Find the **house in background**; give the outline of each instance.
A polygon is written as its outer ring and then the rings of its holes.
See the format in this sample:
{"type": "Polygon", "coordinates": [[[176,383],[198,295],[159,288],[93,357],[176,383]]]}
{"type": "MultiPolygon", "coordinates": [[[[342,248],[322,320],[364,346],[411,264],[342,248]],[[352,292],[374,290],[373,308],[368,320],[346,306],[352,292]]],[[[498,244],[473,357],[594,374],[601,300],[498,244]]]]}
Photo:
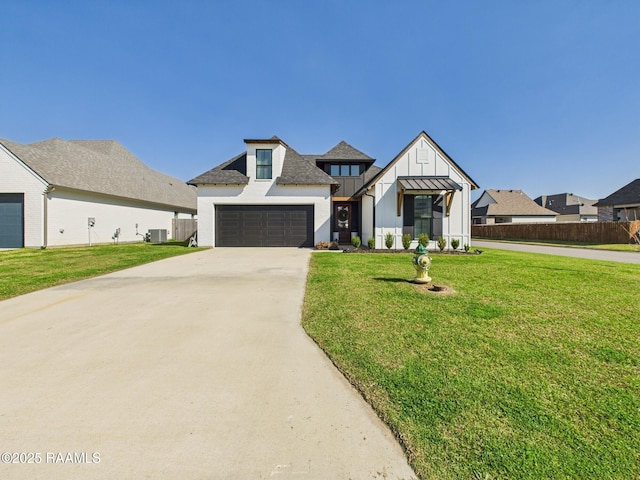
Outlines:
{"type": "Polygon", "coordinates": [[[597,209],[594,205],[597,201],[575,195],[572,193],[560,193],[562,194],[546,195],[540,196],[533,200],[538,204],[557,213],[556,222],[586,222],[597,221],[598,218],[597,209]]]}
{"type": "Polygon", "coordinates": [[[521,190],[497,190],[489,189],[484,191],[480,197],[472,204],[472,214],[473,224],[477,225],[484,224],[517,223],[548,223],[556,221],[557,213],[541,206],[535,202],[521,190]]]}
{"type": "Polygon", "coordinates": [[[56,138],[26,145],[0,139],[0,248],[40,247],[74,245],[120,241],[127,242],[140,241],[149,229],[167,230],[167,236],[171,239],[173,218],[195,218],[197,202],[195,189],[184,182],[152,170],[116,141],[86,140],[65,141],[56,138]]]}
{"type": "Polygon", "coordinates": [[[598,221],[631,221],[640,220],[640,178],[634,180],[605,198],[600,200],[595,204],[598,211],[598,221]]]}
{"type": "Polygon", "coordinates": [[[425,132],[421,133],[383,169],[373,165],[376,160],[343,141],[324,154],[301,155],[276,136],[266,139],[247,139],[245,151],[187,182],[198,187],[198,234],[199,246],[312,246],[321,241],[335,240],[348,244],[353,236],[360,236],[364,242],[373,237],[377,248],[384,248],[384,239],[388,232],[393,235],[395,248],[401,248],[402,233],[410,233],[416,246],[418,234],[425,232],[432,238],[441,235],[448,239],[458,238],[461,243],[470,243],[470,190],[478,187],[425,132]]]}

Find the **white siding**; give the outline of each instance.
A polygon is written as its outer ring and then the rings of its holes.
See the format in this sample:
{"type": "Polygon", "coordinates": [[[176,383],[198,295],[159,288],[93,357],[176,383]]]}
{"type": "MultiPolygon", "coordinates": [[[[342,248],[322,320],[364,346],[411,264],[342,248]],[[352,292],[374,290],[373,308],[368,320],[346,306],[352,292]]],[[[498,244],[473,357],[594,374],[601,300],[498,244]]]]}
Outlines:
{"type": "Polygon", "coordinates": [[[284,146],[278,143],[270,144],[258,143],[247,143],[247,159],[246,161],[247,171],[246,175],[250,178],[250,183],[254,183],[258,184],[263,183],[270,183],[270,180],[260,180],[256,179],[256,149],[272,149],[272,180],[274,180],[281,175],[282,168],[285,152],[286,150],[284,146]]]}
{"type": "Polygon", "coordinates": [[[330,221],[331,207],[329,186],[277,186],[274,181],[254,181],[245,186],[222,186],[198,185],[198,245],[203,246],[215,246],[215,205],[314,205],[314,243],[330,240],[330,221]]]}
{"type": "MultiPolygon", "coordinates": [[[[141,241],[143,237],[136,234],[136,223],[140,234],[145,234],[148,229],[167,229],[168,238],[172,238],[172,221],[176,212],[169,207],[158,206],[135,200],[114,198],[87,192],[75,191],[58,187],[52,188],[23,163],[0,145],[0,193],[24,193],[24,247],[38,248],[48,246],[85,245],[91,243],[110,243],[117,228],[120,228],[119,242],[130,242],[141,241]],[[95,218],[95,226],[89,230],[88,223],[89,216],[95,218]]],[[[178,212],[178,218],[192,218],[190,213],[178,212]]]]}
{"type": "Polygon", "coordinates": [[[554,216],[511,216],[511,223],[556,223],[556,217],[554,216]]]}
{"type": "MultiPolygon", "coordinates": [[[[113,237],[117,229],[120,228],[119,242],[131,242],[142,241],[144,235],[150,229],[167,229],[167,239],[173,238],[172,223],[175,212],[164,207],[156,206],[133,200],[106,197],[102,195],[85,192],[78,192],[57,188],[49,194],[48,213],[48,245],[53,246],[90,244],[107,243],[113,242],[113,237]],[[88,227],[88,217],[95,218],[95,224],[93,228],[88,227]]],[[[180,213],[177,218],[191,218],[190,214],[180,213]]]]}
{"type": "MultiPolygon", "coordinates": [[[[452,238],[460,239],[460,247],[471,242],[470,228],[471,224],[470,203],[470,196],[471,186],[467,178],[442,156],[433,145],[428,142],[426,138],[421,136],[402,156],[398,158],[376,183],[375,187],[376,209],[375,227],[376,248],[385,248],[385,236],[389,231],[395,236],[394,248],[402,248],[403,217],[397,215],[397,177],[402,176],[446,176],[462,186],[462,191],[455,191],[449,217],[443,214],[442,223],[442,234],[449,244],[452,238]]],[[[434,238],[429,247],[434,248],[436,244],[434,238]]],[[[411,248],[417,247],[417,242],[413,241],[411,248]]]]}
{"type": "Polygon", "coordinates": [[[40,247],[44,245],[44,231],[43,227],[44,209],[44,193],[48,184],[0,144],[0,193],[24,193],[24,246],[29,247],[40,247]]]}

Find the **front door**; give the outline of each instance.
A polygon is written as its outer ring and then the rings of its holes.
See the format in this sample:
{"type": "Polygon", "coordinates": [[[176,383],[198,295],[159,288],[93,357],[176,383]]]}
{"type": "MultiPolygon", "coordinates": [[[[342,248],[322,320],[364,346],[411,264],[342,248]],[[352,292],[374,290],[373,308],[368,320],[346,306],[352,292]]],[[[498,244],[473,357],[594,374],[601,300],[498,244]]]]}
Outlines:
{"type": "Polygon", "coordinates": [[[339,237],[339,243],[351,243],[351,205],[347,204],[335,204],[335,215],[339,237]]]}

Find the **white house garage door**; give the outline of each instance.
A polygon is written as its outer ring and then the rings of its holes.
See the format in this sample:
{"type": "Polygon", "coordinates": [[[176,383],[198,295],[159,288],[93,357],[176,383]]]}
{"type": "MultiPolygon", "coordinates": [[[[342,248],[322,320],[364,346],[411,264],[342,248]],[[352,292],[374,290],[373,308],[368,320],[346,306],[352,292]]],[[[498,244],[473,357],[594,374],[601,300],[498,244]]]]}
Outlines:
{"type": "Polygon", "coordinates": [[[313,223],[314,215],[314,205],[218,205],[215,212],[216,234],[215,246],[224,247],[234,246],[243,247],[273,247],[280,246],[313,247],[314,233],[313,223]]]}
{"type": "Polygon", "coordinates": [[[24,194],[14,194],[0,193],[0,248],[22,248],[24,245],[24,194]]]}

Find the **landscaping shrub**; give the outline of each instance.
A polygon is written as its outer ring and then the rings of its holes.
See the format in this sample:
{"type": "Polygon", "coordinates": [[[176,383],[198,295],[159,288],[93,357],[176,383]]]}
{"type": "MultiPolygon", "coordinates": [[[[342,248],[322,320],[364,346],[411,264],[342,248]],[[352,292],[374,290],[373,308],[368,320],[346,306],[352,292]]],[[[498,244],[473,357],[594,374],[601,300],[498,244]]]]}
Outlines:
{"type": "Polygon", "coordinates": [[[388,249],[390,249],[393,247],[394,241],[394,235],[390,232],[388,232],[385,237],[385,244],[388,249]]]}
{"type": "Polygon", "coordinates": [[[465,252],[469,252],[470,246],[469,244],[464,244],[464,246],[463,247],[465,252]]]}
{"type": "Polygon", "coordinates": [[[371,249],[375,249],[375,237],[372,237],[368,239],[368,247],[371,249]]]}
{"type": "Polygon", "coordinates": [[[361,240],[359,236],[356,236],[352,237],[352,244],[355,248],[359,248],[361,244],[361,240]]]}
{"type": "Polygon", "coordinates": [[[429,247],[428,246],[429,240],[429,235],[426,233],[420,233],[418,237],[418,243],[424,247],[425,248],[429,247]]]}
{"type": "Polygon", "coordinates": [[[460,240],[456,238],[455,238],[451,240],[451,246],[453,250],[457,250],[460,244],[460,240]]]}
{"type": "Polygon", "coordinates": [[[410,248],[411,240],[411,235],[409,234],[404,234],[402,237],[402,244],[404,249],[406,250],[410,248]]]}
{"type": "Polygon", "coordinates": [[[441,236],[439,236],[437,240],[437,244],[440,250],[440,251],[444,251],[445,247],[446,249],[447,242],[445,238],[441,236]]]}

